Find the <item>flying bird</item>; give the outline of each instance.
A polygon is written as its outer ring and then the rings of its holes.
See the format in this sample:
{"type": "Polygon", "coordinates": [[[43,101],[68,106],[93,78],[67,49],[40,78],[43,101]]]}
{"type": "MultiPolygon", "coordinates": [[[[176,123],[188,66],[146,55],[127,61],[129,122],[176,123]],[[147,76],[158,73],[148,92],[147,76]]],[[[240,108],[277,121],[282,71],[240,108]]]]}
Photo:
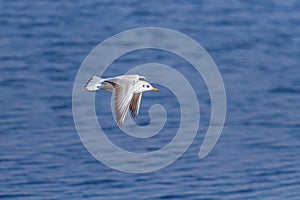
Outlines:
{"type": "Polygon", "coordinates": [[[112,92],[114,96],[114,107],[117,125],[122,126],[124,122],[126,114],[128,113],[128,110],[130,110],[132,118],[137,118],[139,110],[142,94],[142,92],[149,91],[153,91],[158,92],[160,91],[145,80],[147,79],[143,76],[135,75],[125,75],[109,78],[101,78],[95,75],[90,78],[87,82],[84,87],[85,90],[91,92],[95,92],[100,89],[107,91],[112,92]]]}

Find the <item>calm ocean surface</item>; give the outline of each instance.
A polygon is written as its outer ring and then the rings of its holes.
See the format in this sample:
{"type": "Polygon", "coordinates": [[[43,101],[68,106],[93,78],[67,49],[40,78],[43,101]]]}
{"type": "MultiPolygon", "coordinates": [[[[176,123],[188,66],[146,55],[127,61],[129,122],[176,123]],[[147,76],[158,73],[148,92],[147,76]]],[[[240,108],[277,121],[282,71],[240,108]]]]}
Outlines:
{"type": "MultiPolygon", "coordinates": [[[[287,1],[223,1],[219,0],[205,1],[94,1],[24,1],[0,1],[0,95],[1,101],[0,124],[0,199],[230,199],[300,199],[300,194],[300,40],[300,2],[295,0],[287,1]],[[125,30],[145,26],[157,26],[177,30],[195,39],[206,49],[216,63],[223,77],[227,95],[227,116],[225,126],[219,141],[209,156],[202,160],[198,160],[198,152],[210,118],[210,97],[202,80],[193,79],[193,71],[185,71],[200,90],[201,121],[199,133],[190,148],[181,158],[171,165],[159,171],[143,174],[129,174],[113,170],[97,161],[85,148],[81,142],[75,128],[72,115],[72,88],[77,71],[85,57],[100,42],[113,35],[125,30]]],[[[154,62],[166,64],[180,70],[189,64],[173,55],[160,51],[146,50],[131,53],[117,60],[106,74],[112,76],[122,74],[121,66],[132,67],[143,63],[154,62]]],[[[149,93],[144,95],[138,124],[149,124],[148,109],[153,102],[164,104],[170,111],[168,120],[178,123],[179,116],[177,112],[178,102],[174,100],[171,92],[164,88],[157,96],[149,93]]],[[[127,135],[120,134],[117,129],[108,129],[109,137],[117,144],[130,150],[147,152],[165,145],[173,135],[156,137],[148,142],[128,139],[127,135]]],[[[111,113],[97,104],[99,118],[113,125],[111,113]]],[[[109,105],[110,95],[101,91],[95,97],[109,105]]],[[[165,130],[171,132],[179,126],[175,123],[169,123],[165,130]]]]}

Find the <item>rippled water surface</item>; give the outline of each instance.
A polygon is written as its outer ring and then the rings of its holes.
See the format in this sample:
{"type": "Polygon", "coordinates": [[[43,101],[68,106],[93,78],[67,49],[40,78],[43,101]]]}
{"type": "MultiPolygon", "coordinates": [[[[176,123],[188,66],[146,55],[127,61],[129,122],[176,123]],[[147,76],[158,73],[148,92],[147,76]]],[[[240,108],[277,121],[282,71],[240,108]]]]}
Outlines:
{"type": "MultiPolygon", "coordinates": [[[[1,87],[0,138],[0,197],[10,199],[270,199],[300,199],[300,134],[300,106],[299,102],[300,92],[300,34],[299,1],[176,1],[49,1],[16,1],[0,1],[0,83],[1,87]],[[105,39],[124,30],[144,26],[155,26],[173,29],[188,35],[203,45],[216,63],[223,77],[227,95],[227,118],[223,133],[213,151],[203,160],[198,160],[198,152],[210,118],[210,98],[204,83],[199,77],[195,77],[187,62],[166,52],[151,50],[132,52],[122,57],[112,64],[111,71],[107,71],[107,75],[118,75],[128,68],[145,63],[154,62],[166,64],[183,71],[200,90],[201,119],[199,132],[194,142],[189,149],[182,157],[170,166],[156,172],[144,174],[129,174],[113,170],[100,163],[88,153],[79,138],[74,125],[72,114],[72,88],[77,71],[86,55],[98,44],[105,39]]],[[[101,92],[96,95],[97,102],[104,101],[96,106],[101,123],[106,124],[109,137],[117,144],[132,151],[145,152],[164,146],[175,135],[169,134],[178,128],[178,103],[167,88],[162,88],[162,92],[156,96],[149,93],[144,96],[137,124],[149,124],[148,110],[152,103],[161,103],[169,112],[166,133],[153,138],[148,142],[131,139],[119,133],[113,126],[111,111],[106,108],[110,105],[110,94],[101,92]]]]}

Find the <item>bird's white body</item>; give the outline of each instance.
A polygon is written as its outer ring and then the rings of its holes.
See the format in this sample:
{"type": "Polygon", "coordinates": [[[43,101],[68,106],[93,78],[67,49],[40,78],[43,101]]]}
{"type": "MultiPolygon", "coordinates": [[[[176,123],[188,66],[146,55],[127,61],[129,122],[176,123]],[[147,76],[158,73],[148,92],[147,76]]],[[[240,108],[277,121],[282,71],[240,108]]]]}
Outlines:
{"type": "Polygon", "coordinates": [[[131,111],[131,115],[133,118],[137,118],[141,99],[142,95],[142,92],[148,91],[152,90],[158,92],[159,90],[151,86],[151,84],[146,81],[145,77],[137,75],[125,75],[109,78],[104,79],[94,75],[86,84],[83,88],[87,91],[94,92],[100,89],[114,93],[114,102],[115,110],[117,125],[122,126],[126,115],[129,109],[131,111]]]}

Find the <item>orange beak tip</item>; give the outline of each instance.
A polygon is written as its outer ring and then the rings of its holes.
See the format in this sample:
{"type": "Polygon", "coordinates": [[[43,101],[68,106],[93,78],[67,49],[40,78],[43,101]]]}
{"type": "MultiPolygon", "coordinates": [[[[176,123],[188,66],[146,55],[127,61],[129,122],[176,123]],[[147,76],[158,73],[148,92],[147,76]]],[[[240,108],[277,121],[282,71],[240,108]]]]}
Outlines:
{"type": "Polygon", "coordinates": [[[156,88],[152,88],[153,91],[158,92],[160,91],[156,88]]]}

